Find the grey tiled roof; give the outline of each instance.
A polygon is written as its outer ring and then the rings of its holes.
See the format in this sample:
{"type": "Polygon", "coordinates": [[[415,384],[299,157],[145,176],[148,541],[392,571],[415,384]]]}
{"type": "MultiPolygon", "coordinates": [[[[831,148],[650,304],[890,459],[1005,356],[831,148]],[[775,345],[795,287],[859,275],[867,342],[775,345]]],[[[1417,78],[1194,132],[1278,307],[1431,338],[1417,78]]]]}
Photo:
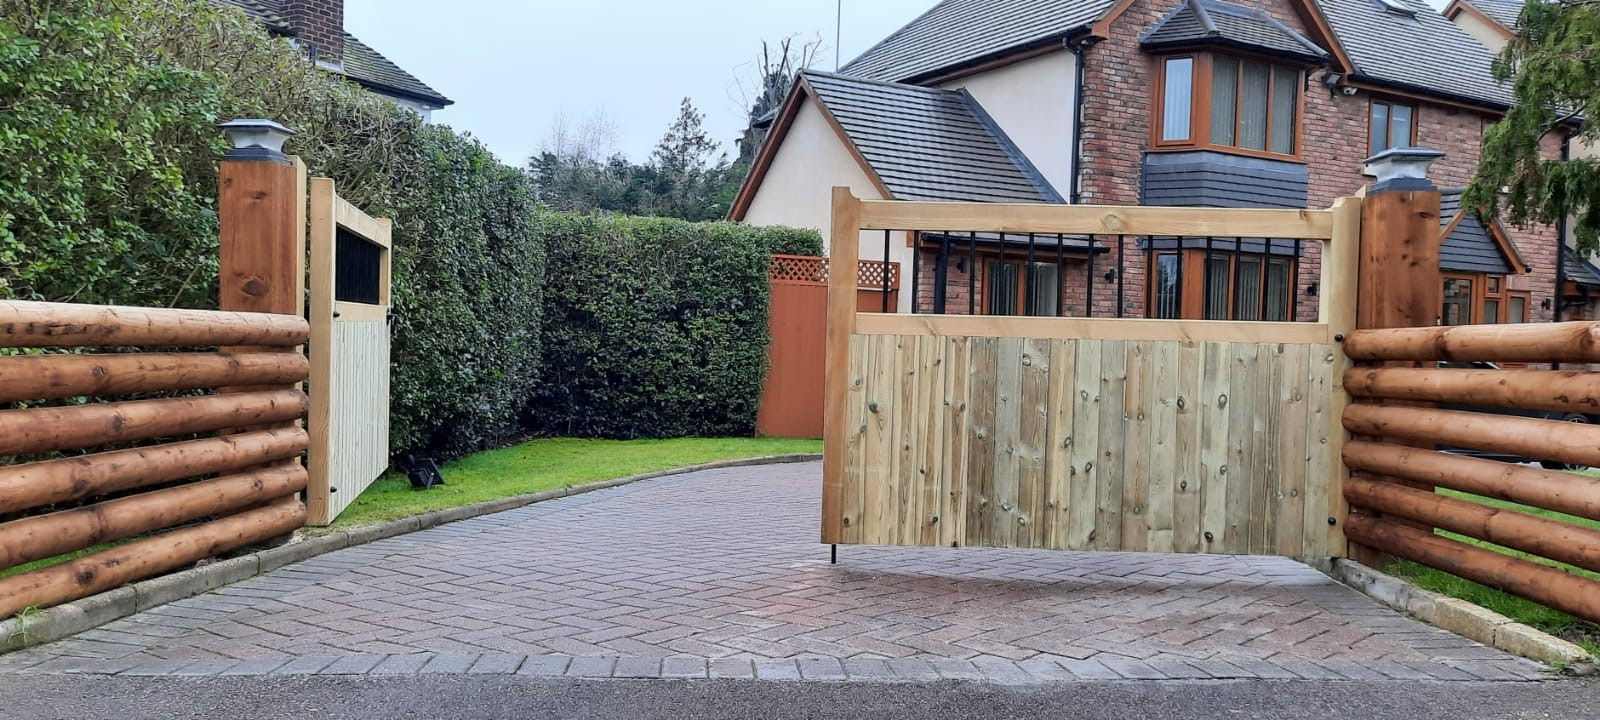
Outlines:
{"type": "Polygon", "coordinates": [[[1369,80],[1501,107],[1509,106],[1513,99],[1509,88],[1493,80],[1490,68],[1495,54],[1421,0],[1396,0],[1416,11],[1410,16],[1386,12],[1376,0],[1316,0],[1340,44],[1355,66],[1355,74],[1369,80]]]}
{"type": "MultiPolygon", "coordinates": [[[[1505,275],[1512,272],[1512,267],[1491,235],[1476,213],[1469,213],[1450,235],[1443,240],[1440,250],[1440,269],[1468,272],[1476,272],[1505,275]]],[[[1461,211],[1460,202],[1462,188],[1441,190],[1441,210],[1440,217],[1441,229],[1447,227],[1461,211]]]]}
{"type": "Polygon", "coordinates": [[[1253,49],[1315,61],[1325,58],[1326,53],[1311,41],[1261,10],[1213,0],[1185,0],[1178,7],[1147,30],[1141,39],[1143,47],[1156,48],[1203,44],[1253,49]]]}
{"type": "Polygon", "coordinates": [[[1024,47],[1057,41],[1072,31],[1094,23],[1116,0],[944,0],[844,66],[840,73],[863,78],[890,81],[904,81],[1024,47]]]}
{"type": "Polygon", "coordinates": [[[1515,28],[1524,3],[1512,0],[1463,0],[1464,4],[1469,4],[1473,7],[1508,29],[1515,28]]]}
{"type": "Polygon", "coordinates": [[[896,200],[955,200],[989,202],[1062,202],[1060,197],[967,92],[872,81],[807,70],[802,77],[896,200]]]}
{"type": "Polygon", "coordinates": [[[221,0],[222,2],[238,7],[251,17],[267,25],[268,29],[276,33],[285,34],[289,33],[290,29],[279,13],[281,8],[281,0],[221,0]]]}
{"type": "Polygon", "coordinates": [[[1600,271],[1589,261],[1580,259],[1571,247],[1563,247],[1563,269],[1564,277],[1568,280],[1589,287],[1600,287],[1600,271]]]}
{"type": "Polygon", "coordinates": [[[397,66],[382,55],[348,33],[344,33],[345,46],[343,60],[343,68],[347,77],[381,94],[398,94],[412,97],[438,105],[449,105],[452,101],[397,66]]]}

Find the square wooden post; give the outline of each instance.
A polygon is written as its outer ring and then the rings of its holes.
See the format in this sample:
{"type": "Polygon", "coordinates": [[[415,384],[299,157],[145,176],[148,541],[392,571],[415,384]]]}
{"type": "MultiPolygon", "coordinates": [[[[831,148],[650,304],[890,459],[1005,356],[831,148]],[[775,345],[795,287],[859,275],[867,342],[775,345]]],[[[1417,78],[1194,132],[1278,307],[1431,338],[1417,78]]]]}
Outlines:
{"type": "Polygon", "coordinates": [[[264,120],[237,120],[220,126],[232,136],[235,146],[221,161],[218,205],[220,225],[220,282],[219,307],[223,310],[299,315],[303,313],[305,273],[305,172],[298,160],[282,154],[282,144],[292,133],[276,123],[264,120]]]}
{"type": "Polygon", "coordinates": [[[821,543],[840,544],[843,535],[842,498],[845,479],[845,456],[850,430],[846,426],[848,419],[850,341],[854,331],[857,308],[860,223],[861,203],[847,187],[834,187],[832,193],[832,220],[829,239],[829,262],[824,384],[824,463],[821,543]]]}

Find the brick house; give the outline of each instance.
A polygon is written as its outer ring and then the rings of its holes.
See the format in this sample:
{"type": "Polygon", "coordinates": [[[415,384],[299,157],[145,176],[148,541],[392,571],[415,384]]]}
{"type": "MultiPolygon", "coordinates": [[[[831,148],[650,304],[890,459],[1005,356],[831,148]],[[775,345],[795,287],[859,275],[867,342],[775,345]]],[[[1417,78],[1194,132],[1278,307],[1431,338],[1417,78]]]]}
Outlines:
{"type": "Polygon", "coordinates": [[[261,22],[270,33],[286,38],[322,68],[342,75],[370,91],[416,111],[427,120],[433,111],[454,104],[451,100],[399,67],[375,50],[344,30],[344,0],[211,0],[239,8],[252,18],[261,22]]]}
{"type": "MultiPolygon", "coordinates": [[[[847,184],[862,198],[1319,209],[1365,185],[1364,159],[1388,148],[1416,145],[1445,152],[1430,174],[1445,191],[1441,219],[1444,323],[1547,321],[1555,315],[1559,246],[1554,226],[1508,227],[1460,209],[1458,195],[1475,170],[1483,131],[1507,109],[1512,95],[1490,75],[1494,52],[1420,0],[992,0],[945,0],[842,68],[839,73],[802,73],[730,214],[735,221],[819,227],[827,240],[829,187],[847,184]]],[[[896,237],[862,233],[861,258],[895,260],[918,277],[916,293],[901,292],[903,311],[964,313],[1272,320],[1314,320],[1320,249],[1313,243],[1215,238],[1097,238],[990,237],[908,232],[896,237]]],[[[1561,139],[1548,137],[1548,152],[1560,153],[1561,139]]]]}

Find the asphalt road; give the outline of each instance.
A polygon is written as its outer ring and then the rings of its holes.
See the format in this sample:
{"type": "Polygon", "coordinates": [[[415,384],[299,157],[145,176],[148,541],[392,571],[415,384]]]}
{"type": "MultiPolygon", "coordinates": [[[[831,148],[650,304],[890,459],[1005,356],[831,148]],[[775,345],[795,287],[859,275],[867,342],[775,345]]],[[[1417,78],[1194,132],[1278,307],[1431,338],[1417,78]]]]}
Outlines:
{"type": "Polygon", "coordinates": [[[1512,718],[1594,718],[1600,707],[1600,680],[1576,679],[1530,683],[1381,683],[1248,681],[1216,683],[1146,682],[1057,684],[1052,686],[1012,687],[954,682],[925,684],[805,683],[726,681],[572,681],[473,676],[249,678],[142,678],[0,675],[0,717],[19,720],[39,718],[136,720],[146,718],[312,718],[389,719],[527,718],[715,720],[721,718],[858,718],[919,720],[1045,718],[1072,720],[1095,718],[1183,719],[1332,718],[1371,720],[1466,720],[1512,718]]]}

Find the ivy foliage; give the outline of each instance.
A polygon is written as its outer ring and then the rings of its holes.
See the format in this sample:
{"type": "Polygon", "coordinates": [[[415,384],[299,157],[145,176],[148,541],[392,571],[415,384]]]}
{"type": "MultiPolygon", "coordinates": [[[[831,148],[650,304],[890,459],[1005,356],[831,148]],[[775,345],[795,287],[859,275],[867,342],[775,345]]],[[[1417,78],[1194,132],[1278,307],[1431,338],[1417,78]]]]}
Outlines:
{"type": "Polygon", "coordinates": [[[822,248],[816,231],[754,227],[725,223],[691,223],[673,219],[546,213],[537,221],[548,248],[544,334],[545,361],[540,383],[527,412],[528,426],[541,432],[611,438],[751,435],[767,366],[770,254],[777,253],[819,255],[822,248]]]}
{"type": "Polygon", "coordinates": [[[1572,142],[1574,147],[1600,148],[1600,125],[1594,122],[1593,114],[1600,111],[1600,0],[1529,0],[1522,12],[1516,33],[1495,63],[1495,77],[1511,83],[1516,102],[1503,119],[1486,132],[1478,171],[1463,200],[1484,209],[1493,217],[1503,212],[1513,223],[1553,223],[1570,216],[1576,219],[1574,228],[1580,251],[1588,253],[1600,248],[1600,159],[1580,153],[1567,161],[1541,155],[1547,133],[1565,134],[1587,117],[1572,142]]]}

